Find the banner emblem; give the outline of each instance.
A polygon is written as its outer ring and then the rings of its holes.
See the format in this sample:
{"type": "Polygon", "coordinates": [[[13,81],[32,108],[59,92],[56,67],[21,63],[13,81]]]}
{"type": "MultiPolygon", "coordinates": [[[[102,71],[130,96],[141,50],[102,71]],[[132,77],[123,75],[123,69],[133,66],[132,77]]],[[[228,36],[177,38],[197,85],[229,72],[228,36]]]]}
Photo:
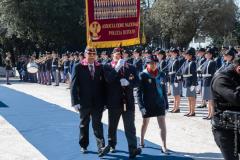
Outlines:
{"type": "Polygon", "coordinates": [[[106,48],[119,47],[119,43],[122,46],[128,46],[133,45],[140,44],[140,0],[86,0],[86,18],[87,38],[88,46],[92,46],[96,48],[106,48]]]}

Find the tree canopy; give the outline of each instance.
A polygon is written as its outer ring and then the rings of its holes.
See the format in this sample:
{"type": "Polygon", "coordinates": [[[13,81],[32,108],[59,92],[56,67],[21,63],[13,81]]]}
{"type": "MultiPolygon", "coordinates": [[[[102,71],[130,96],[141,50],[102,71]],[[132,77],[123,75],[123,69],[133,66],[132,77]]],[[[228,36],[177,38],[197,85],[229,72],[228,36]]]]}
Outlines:
{"type": "Polygon", "coordinates": [[[171,45],[176,46],[187,46],[194,36],[203,35],[208,36],[214,38],[224,37],[233,32],[237,18],[236,19],[237,11],[237,7],[233,0],[175,0],[156,0],[153,5],[148,11],[145,21],[147,36],[153,37],[157,32],[159,36],[166,38],[170,40],[171,45]]]}
{"type": "MultiPolygon", "coordinates": [[[[64,50],[64,48],[73,49],[79,49],[84,47],[86,43],[85,12],[85,0],[0,0],[0,44],[2,43],[7,48],[11,48],[19,52],[26,52],[26,50],[41,48],[45,50],[52,49],[64,50]]],[[[154,37],[159,37],[164,40],[169,42],[170,46],[177,46],[186,47],[195,35],[208,36],[223,43],[224,41],[229,35],[237,37],[238,41],[240,41],[238,13],[238,9],[233,0],[141,0],[141,9],[142,31],[144,26],[145,34],[149,43],[154,37]]]]}
{"type": "Polygon", "coordinates": [[[74,48],[80,46],[80,44],[85,42],[85,38],[84,9],[84,0],[24,0],[0,0],[0,21],[4,26],[7,30],[5,37],[15,35],[17,39],[21,39],[21,41],[30,41],[44,48],[58,48],[64,46],[66,46],[74,48]]]}

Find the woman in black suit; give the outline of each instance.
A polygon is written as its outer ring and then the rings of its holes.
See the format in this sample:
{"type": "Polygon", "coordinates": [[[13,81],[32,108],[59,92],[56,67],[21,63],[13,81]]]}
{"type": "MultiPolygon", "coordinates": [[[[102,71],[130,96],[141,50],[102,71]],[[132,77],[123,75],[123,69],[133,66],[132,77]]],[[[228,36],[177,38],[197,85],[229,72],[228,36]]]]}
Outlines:
{"type": "Polygon", "coordinates": [[[156,56],[151,55],[146,58],[146,62],[147,66],[145,70],[144,71],[140,73],[140,83],[137,92],[137,98],[138,102],[143,118],[143,122],[141,132],[141,139],[140,146],[144,148],[144,138],[150,118],[153,117],[157,117],[158,124],[161,131],[162,147],[162,152],[165,153],[169,153],[167,152],[166,141],[166,133],[165,112],[167,108],[168,110],[168,103],[165,84],[165,80],[164,73],[159,71],[157,68],[157,63],[158,61],[156,56]]]}

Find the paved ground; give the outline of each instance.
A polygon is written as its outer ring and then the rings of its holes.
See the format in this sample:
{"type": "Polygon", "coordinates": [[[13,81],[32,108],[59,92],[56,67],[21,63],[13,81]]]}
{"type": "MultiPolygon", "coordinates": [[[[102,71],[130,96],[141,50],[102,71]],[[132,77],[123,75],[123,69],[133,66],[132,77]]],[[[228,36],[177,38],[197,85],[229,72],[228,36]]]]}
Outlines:
{"type": "MultiPolygon", "coordinates": [[[[168,113],[166,117],[168,134],[167,139],[168,148],[174,152],[174,154],[181,155],[187,157],[191,157],[195,159],[213,160],[217,160],[221,159],[221,154],[214,141],[211,131],[210,121],[206,121],[201,118],[207,114],[207,109],[197,109],[197,117],[188,118],[183,116],[187,111],[187,102],[185,98],[182,98],[181,109],[181,113],[175,114],[168,113]]],[[[41,150],[39,151],[39,146],[31,144],[31,140],[27,139],[25,134],[20,130],[18,128],[17,124],[11,121],[11,123],[4,117],[5,111],[2,115],[0,109],[0,159],[9,160],[22,159],[49,159],[41,150]]],[[[62,84],[58,87],[50,86],[44,86],[36,84],[26,83],[20,83],[14,80],[12,85],[6,86],[0,78],[0,100],[8,105],[12,102],[1,98],[1,95],[4,95],[1,90],[11,89],[11,91],[22,93],[41,99],[50,104],[57,105],[58,108],[61,107],[70,111],[73,113],[74,111],[70,106],[70,95],[66,85],[62,84]]],[[[146,140],[153,144],[160,145],[160,140],[158,127],[156,119],[152,119],[149,126],[146,136],[146,140]]],[[[138,109],[136,109],[136,120],[137,136],[140,137],[140,131],[142,118],[138,109]]],[[[13,96],[11,98],[13,105],[17,103],[20,105],[24,103],[20,99],[17,99],[13,96]]],[[[107,112],[104,112],[103,121],[107,126],[107,112]]],[[[124,130],[121,121],[119,125],[119,130],[124,130]]],[[[173,98],[169,97],[169,101],[173,98]]],[[[41,103],[37,101],[33,103],[41,103]]],[[[199,103],[199,96],[198,98],[198,105],[199,103]]],[[[9,119],[9,113],[7,115],[9,119]]]]}

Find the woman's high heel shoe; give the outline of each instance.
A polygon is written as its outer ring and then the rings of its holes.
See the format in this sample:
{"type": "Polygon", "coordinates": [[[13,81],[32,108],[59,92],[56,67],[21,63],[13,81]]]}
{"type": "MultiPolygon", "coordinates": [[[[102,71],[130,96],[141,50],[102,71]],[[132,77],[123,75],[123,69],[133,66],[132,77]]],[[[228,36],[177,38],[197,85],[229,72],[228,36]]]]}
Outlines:
{"type": "Polygon", "coordinates": [[[172,113],[180,113],[180,109],[176,109],[178,110],[173,110],[172,113]]]}
{"type": "Polygon", "coordinates": [[[194,117],[195,116],[195,112],[190,114],[189,113],[188,117],[194,117]]]}
{"type": "Polygon", "coordinates": [[[161,149],[161,153],[165,154],[166,155],[170,155],[169,151],[166,149],[161,149]]]}
{"type": "Polygon", "coordinates": [[[139,147],[141,148],[145,148],[145,144],[140,144],[139,147]]]}

